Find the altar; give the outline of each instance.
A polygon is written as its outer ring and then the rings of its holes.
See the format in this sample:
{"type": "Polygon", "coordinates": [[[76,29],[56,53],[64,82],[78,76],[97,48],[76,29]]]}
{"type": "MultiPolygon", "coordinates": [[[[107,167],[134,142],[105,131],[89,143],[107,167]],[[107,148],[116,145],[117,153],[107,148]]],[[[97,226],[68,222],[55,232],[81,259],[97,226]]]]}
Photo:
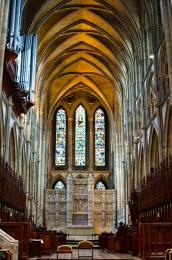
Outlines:
{"type": "Polygon", "coordinates": [[[71,226],[66,226],[66,233],[70,235],[70,239],[72,239],[71,236],[74,236],[76,238],[77,236],[80,237],[82,236],[91,238],[92,234],[94,234],[94,227],[92,226],[85,226],[77,225],[73,225],[71,226]]]}
{"type": "Polygon", "coordinates": [[[100,190],[94,189],[94,178],[93,174],[73,174],[68,175],[66,179],[66,189],[60,191],[53,189],[46,189],[46,198],[45,211],[46,223],[47,229],[62,231],[66,232],[71,236],[89,236],[95,233],[100,233],[104,231],[110,232],[114,230],[115,219],[116,209],[116,193],[114,189],[100,190]]]}

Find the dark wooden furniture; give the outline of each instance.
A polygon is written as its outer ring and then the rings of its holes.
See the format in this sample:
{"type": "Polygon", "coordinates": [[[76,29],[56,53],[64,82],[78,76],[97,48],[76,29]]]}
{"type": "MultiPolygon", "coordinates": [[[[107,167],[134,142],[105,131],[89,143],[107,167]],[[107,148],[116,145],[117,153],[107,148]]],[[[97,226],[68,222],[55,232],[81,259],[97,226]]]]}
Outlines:
{"type": "Polygon", "coordinates": [[[66,234],[62,232],[58,232],[49,230],[41,230],[37,231],[37,238],[41,239],[43,240],[43,244],[41,246],[41,254],[49,254],[53,252],[56,252],[58,246],[67,244],[66,243],[66,239],[67,235],[66,234]]]}
{"type": "Polygon", "coordinates": [[[23,180],[21,176],[17,176],[16,174],[7,163],[6,164],[4,160],[1,156],[0,159],[0,215],[1,221],[7,222],[8,221],[16,221],[20,222],[25,220],[25,214],[26,198],[23,186],[23,180]]]}
{"type": "Polygon", "coordinates": [[[107,249],[108,245],[107,246],[109,236],[115,235],[112,233],[104,232],[100,235],[99,234],[99,239],[98,243],[99,241],[99,245],[103,250],[106,249],[107,249]]]}
{"type": "Polygon", "coordinates": [[[31,230],[32,226],[30,222],[0,222],[0,228],[15,239],[19,241],[19,260],[27,259],[29,254],[28,255],[29,242],[31,238],[31,230]]]}
{"type": "Polygon", "coordinates": [[[172,223],[140,223],[139,228],[139,256],[143,259],[147,259],[156,258],[160,257],[164,259],[165,255],[165,251],[169,248],[172,248],[172,223]]]}
{"type": "Polygon", "coordinates": [[[139,192],[138,197],[139,215],[138,217],[140,222],[144,223],[163,222],[171,222],[172,218],[172,158],[170,155],[168,158],[161,163],[158,169],[151,169],[151,171],[149,175],[145,177],[142,181],[141,192],[139,192]]]}
{"type": "Polygon", "coordinates": [[[116,252],[120,251],[120,242],[117,238],[116,235],[112,234],[108,236],[107,241],[107,249],[109,253],[116,252]]]}
{"type": "Polygon", "coordinates": [[[40,257],[41,255],[41,250],[42,240],[40,239],[31,239],[29,243],[29,256],[32,257],[36,256],[40,257]]]}

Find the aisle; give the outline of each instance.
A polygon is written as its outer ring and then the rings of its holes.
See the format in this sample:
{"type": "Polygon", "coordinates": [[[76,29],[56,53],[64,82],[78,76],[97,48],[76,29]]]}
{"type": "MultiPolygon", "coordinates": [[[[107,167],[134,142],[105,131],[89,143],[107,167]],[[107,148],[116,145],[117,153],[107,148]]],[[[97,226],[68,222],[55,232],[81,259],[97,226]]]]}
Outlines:
{"type": "MultiPolygon", "coordinates": [[[[113,259],[128,260],[132,260],[132,259],[136,260],[140,260],[141,258],[134,256],[128,255],[130,254],[118,253],[106,253],[108,252],[101,250],[103,249],[94,249],[94,259],[109,259],[109,260],[113,259]]],[[[55,253],[49,256],[43,256],[39,258],[38,257],[30,258],[29,259],[29,260],[40,259],[44,260],[51,259],[57,259],[57,257],[55,253]]],[[[59,254],[59,259],[71,259],[71,256],[69,255],[61,254],[60,256],[59,254]]],[[[73,254],[72,259],[78,259],[78,254],[77,249],[73,249],[73,254]]],[[[87,250],[85,250],[85,254],[87,254],[87,250]]],[[[89,258],[81,258],[84,259],[91,259],[89,258]]]]}

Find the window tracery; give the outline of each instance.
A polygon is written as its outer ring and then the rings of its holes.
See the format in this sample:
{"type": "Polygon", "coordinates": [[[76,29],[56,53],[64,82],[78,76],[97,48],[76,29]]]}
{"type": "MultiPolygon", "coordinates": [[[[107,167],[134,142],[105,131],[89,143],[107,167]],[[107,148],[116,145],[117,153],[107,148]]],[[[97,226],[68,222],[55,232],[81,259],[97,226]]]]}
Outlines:
{"type": "Polygon", "coordinates": [[[95,113],[95,166],[105,166],[105,116],[103,111],[100,107],[95,113]]]}
{"type": "Polygon", "coordinates": [[[79,105],[76,110],[75,115],[75,166],[85,166],[86,164],[86,112],[83,106],[81,105],[79,105]]]}
{"type": "Polygon", "coordinates": [[[61,191],[65,189],[65,187],[64,183],[60,180],[58,180],[55,185],[54,188],[56,190],[61,190],[61,191]]]}
{"type": "Polygon", "coordinates": [[[100,190],[105,190],[106,189],[105,185],[102,181],[98,181],[96,184],[95,189],[100,190]]]}
{"type": "Polygon", "coordinates": [[[62,108],[61,108],[57,111],[56,116],[56,140],[55,157],[55,165],[58,166],[65,166],[66,162],[66,113],[64,109],[62,108]]]}
{"type": "MultiPolygon", "coordinates": [[[[87,129],[87,120],[86,111],[83,105],[81,103],[76,109],[74,115],[74,123],[70,131],[74,134],[70,135],[67,132],[67,115],[65,109],[61,107],[57,111],[55,115],[55,166],[59,167],[59,169],[67,169],[67,140],[67,136],[73,136],[74,143],[73,144],[73,151],[72,156],[75,167],[82,167],[84,170],[87,163],[87,141],[93,142],[91,140],[87,140],[87,131],[91,131],[87,129]]],[[[100,170],[104,170],[107,165],[107,155],[108,151],[106,145],[108,141],[106,131],[106,116],[104,110],[100,107],[95,110],[94,117],[93,128],[89,129],[94,129],[94,133],[89,136],[94,138],[93,148],[94,154],[94,167],[98,167],[100,170]]]]}

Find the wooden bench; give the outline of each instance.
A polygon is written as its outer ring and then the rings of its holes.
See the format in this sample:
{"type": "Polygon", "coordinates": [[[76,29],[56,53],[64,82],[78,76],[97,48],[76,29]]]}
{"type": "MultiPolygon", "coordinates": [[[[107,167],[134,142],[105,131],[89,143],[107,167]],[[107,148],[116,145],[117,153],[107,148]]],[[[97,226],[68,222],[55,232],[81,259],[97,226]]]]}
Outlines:
{"type": "Polygon", "coordinates": [[[71,259],[72,257],[72,251],[73,253],[72,248],[70,245],[60,245],[62,246],[58,246],[57,249],[57,260],[58,258],[58,254],[71,254],[71,259]]]}
{"type": "Polygon", "coordinates": [[[83,258],[88,259],[88,258],[93,259],[93,250],[94,246],[93,245],[90,241],[84,240],[82,241],[80,241],[78,245],[78,259],[79,259],[83,258]],[[84,250],[91,250],[91,255],[84,255],[84,256],[79,253],[84,250]]]}

